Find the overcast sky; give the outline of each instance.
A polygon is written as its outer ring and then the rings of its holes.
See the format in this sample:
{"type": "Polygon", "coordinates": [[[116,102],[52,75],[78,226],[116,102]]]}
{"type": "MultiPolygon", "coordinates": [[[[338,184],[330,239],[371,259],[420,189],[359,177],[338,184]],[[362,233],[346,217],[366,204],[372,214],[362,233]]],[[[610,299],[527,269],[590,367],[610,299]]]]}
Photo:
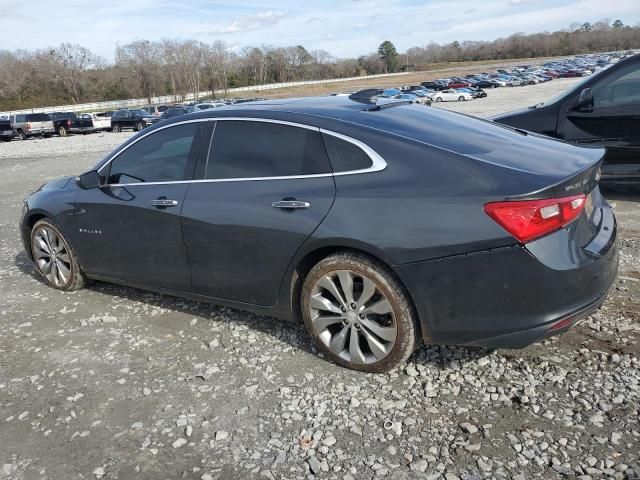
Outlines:
{"type": "Polygon", "coordinates": [[[400,51],[431,42],[447,43],[457,40],[489,40],[519,32],[553,31],[566,28],[573,22],[595,22],[606,17],[612,21],[619,18],[626,24],[640,24],[640,0],[383,0],[312,0],[238,0],[234,2],[201,0],[115,0],[93,1],[66,0],[61,2],[30,0],[23,2],[4,2],[0,7],[1,49],[37,49],[55,45],[63,41],[82,44],[109,60],[113,58],[115,47],[139,39],[193,39],[204,41],[223,40],[235,49],[250,45],[284,46],[301,44],[309,50],[323,49],[338,57],[356,56],[374,51],[382,40],[390,39],[400,51]]]}

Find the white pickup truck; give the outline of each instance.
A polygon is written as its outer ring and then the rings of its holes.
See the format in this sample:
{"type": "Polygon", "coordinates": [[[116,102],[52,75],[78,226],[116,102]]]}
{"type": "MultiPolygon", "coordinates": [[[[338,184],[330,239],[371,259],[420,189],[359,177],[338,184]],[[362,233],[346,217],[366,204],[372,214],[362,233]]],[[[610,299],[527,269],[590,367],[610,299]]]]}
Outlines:
{"type": "Polygon", "coordinates": [[[111,129],[111,120],[110,116],[104,114],[98,113],[88,113],[80,115],[84,118],[89,118],[92,120],[94,129],[96,131],[103,131],[111,129]]]}

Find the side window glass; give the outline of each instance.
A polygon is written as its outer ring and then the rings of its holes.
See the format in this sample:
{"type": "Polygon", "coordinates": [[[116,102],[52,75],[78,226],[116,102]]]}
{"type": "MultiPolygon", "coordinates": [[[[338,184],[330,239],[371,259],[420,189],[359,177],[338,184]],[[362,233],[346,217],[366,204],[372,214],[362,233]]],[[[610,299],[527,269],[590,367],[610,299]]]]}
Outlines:
{"type": "Polygon", "coordinates": [[[594,100],[594,106],[599,107],[620,106],[631,105],[635,104],[640,106],[640,62],[636,62],[609,76],[591,88],[594,100]]]}
{"type": "Polygon", "coordinates": [[[354,144],[329,134],[323,133],[322,136],[333,171],[337,173],[342,172],[358,170],[370,168],[373,163],[371,159],[361,148],[354,144]]]}
{"type": "Polygon", "coordinates": [[[330,167],[319,131],[304,128],[274,123],[251,121],[218,121],[215,129],[213,142],[205,177],[209,179],[225,179],[294,176],[330,173],[330,167]]]}
{"type": "Polygon", "coordinates": [[[196,139],[198,131],[200,127],[198,123],[190,123],[163,129],[151,134],[135,143],[119,155],[111,162],[108,183],[112,184],[125,183],[176,181],[190,179],[186,172],[189,158],[198,146],[196,139]]]}

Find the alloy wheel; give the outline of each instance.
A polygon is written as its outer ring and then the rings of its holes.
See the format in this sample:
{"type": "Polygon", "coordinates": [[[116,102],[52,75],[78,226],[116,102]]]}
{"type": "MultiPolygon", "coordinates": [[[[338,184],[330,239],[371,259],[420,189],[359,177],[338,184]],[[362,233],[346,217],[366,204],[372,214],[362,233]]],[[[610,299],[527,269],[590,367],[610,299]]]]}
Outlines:
{"type": "Polygon", "coordinates": [[[391,302],[379,287],[368,277],[350,270],[336,270],[328,273],[320,278],[312,288],[309,303],[309,312],[312,326],[320,341],[332,352],[344,360],[357,364],[371,364],[384,359],[392,350],[395,344],[398,331],[396,319],[391,302]]]}
{"type": "Polygon", "coordinates": [[[45,278],[52,284],[58,287],[63,287],[70,281],[72,268],[70,255],[66,245],[60,236],[55,233],[52,229],[43,226],[36,231],[34,235],[33,255],[38,269],[45,278]]]}

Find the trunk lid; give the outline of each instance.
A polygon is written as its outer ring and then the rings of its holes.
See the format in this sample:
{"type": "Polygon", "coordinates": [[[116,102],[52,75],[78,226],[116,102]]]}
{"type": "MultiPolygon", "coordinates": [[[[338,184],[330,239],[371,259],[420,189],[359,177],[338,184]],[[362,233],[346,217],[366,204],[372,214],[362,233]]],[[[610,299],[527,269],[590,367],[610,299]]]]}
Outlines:
{"type": "Polygon", "coordinates": [[[365,126],[369,126],[465,156],[490,168],[502,170],[502,173],[527,173],[526,191],[521,191],[522,195],[539,193],[551,187],[569,188],[562,196],[568,196],[588,187],[597,171],[597,167],[605,153],[604,149],[577,147],[562,141],[473,117],[436,108],[425,108],[421,106],[407,105],[376,112],[359,112],[349,119],[365,126]],[[586,185],[573,188],[572,178],[576,184],[587,179],[586,185]]]}

